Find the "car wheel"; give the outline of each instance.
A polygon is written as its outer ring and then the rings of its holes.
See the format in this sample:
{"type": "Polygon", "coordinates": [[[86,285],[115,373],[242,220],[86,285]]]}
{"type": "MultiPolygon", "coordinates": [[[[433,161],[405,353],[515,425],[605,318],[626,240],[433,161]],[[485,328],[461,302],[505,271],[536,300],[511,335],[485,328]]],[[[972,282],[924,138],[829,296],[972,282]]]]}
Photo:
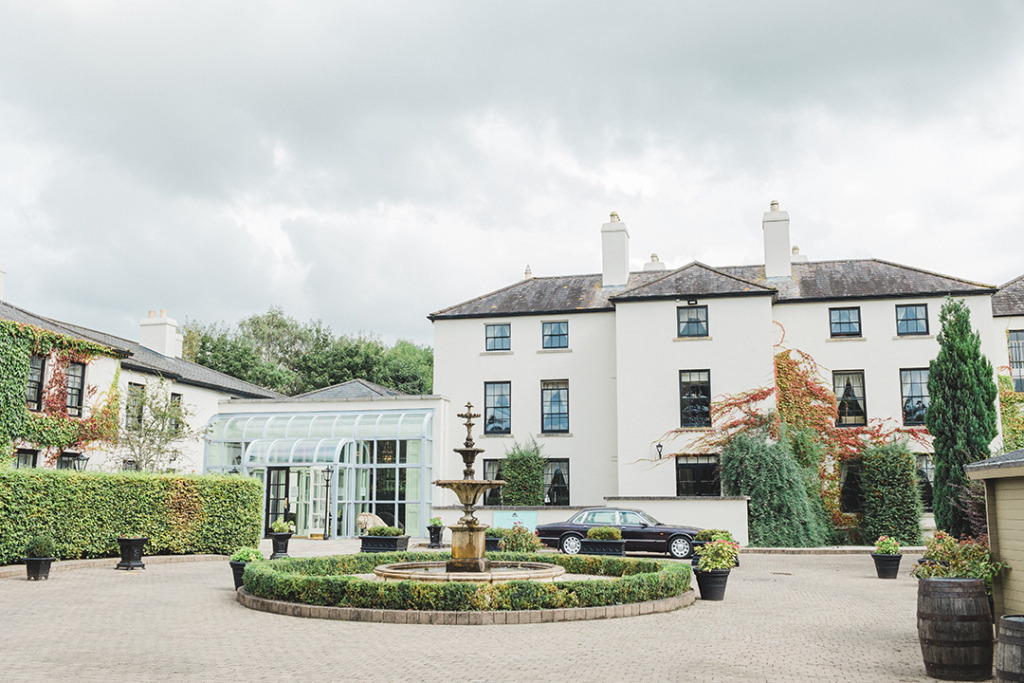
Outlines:
{"type": "Polygon", "coordinates": [[[671,539],[669,544],[668,551],[673,558],[680,559],[688,559],[692,554],[693,548],[689,539],[682,536],[678,536],[671,539]]]}
{"type": "Polygon", "coordinates": [[[560,546],[561,552],[568,555],[574,555],[579,553],[582,545],[581,542],[581,537],[574,535],[567,535],[561,539],[560,546]]]}

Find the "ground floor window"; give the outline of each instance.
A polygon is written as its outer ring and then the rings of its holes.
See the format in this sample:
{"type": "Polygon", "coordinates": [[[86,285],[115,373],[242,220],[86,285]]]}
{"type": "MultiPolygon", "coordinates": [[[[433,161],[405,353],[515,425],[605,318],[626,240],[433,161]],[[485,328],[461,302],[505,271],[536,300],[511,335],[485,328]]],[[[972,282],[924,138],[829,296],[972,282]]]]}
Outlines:
{"type": "Polygon", "coordinates": [[[58,456],[56,463],[56,469],[60,470],[65,469],[74,469],[79,457],[79,453],[63,453],[58,456]]]}
{"type": "Polygon", "coordinates": [[[923,507],[925,511],[929,512],[933,511],[933,492],[932,483],[934,472],[934,467],[931,454],[919,454],[917,457],[917,483],[920,494],[923,507]]]}
{"type": "MultiPolygon", "coordinates": [[[[504,459],[483,459],[483,475],[485,480],[502,480],[503,476],[502,467],[504,459]]],[[[483,504],[488,505],[498,506],[502,505],[501,487],[489,490],[484,493],[483,504]]]]}
{"type": "Polygon", "coordinates": [[[16,453],[15,462],[15,468],[32,468],[37,467],[38,450],[22,449],[18,449],[16,453]]]}
{"type": "Polygon", "coordinates": [[[545,493],[544,504],[555,506],[569,506],[569,459],[546,459],[544,466],[544,487],[545,493]]]}
{"type": "Polygon", "coordinates": [[[860,460],[852,459],[841,465],[840,480],[840,497],[841,511],[845,513],[858,513],[863,511],[860,460]]]}
{"type": "Polygon", "coordinates": [[[701,456],[676,457],[676,496],[721,496],[721,490],[718,461],[718,456],[712,455],[705,455],[701,456]]]}

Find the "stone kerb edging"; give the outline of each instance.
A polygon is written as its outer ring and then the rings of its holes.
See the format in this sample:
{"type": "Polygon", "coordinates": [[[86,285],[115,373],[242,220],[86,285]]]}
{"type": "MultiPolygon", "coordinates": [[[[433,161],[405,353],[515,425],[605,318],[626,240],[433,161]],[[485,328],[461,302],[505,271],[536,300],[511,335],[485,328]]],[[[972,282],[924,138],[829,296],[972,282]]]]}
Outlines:
{"type": "Polygon", "coordinates": [[[593,607],[510,611],[414,611],[308,605],[263,598],[252,595],[243,588],[236,590],[236,600],[246,608],[288,616],[361,622],[442,625],[500,625],[563,622],[638,616],[648,614],[667,612],[690,606],[695,602],[695,591],[691,589],[677,596],[646,602],[593,607]]]}
{"type": "MultiPolygon", "coordinates": [[[[71,560],[61,560],[53,562],[50,569],[50,573],[80,569],[114,567],[119,561],[120,557],[102,558],[71,560]]],[[[147,566],[151,564],[170,564],[177,563],[222,560],[228,560],[228,555],[206,554],[195,554],[193,555],[143,555],[143,561],[147,566]]],[[[17,577],[25,579],[26,573],[25,564],[14,564],[10,565],[0,566],[0,579],[17,577]]]]}

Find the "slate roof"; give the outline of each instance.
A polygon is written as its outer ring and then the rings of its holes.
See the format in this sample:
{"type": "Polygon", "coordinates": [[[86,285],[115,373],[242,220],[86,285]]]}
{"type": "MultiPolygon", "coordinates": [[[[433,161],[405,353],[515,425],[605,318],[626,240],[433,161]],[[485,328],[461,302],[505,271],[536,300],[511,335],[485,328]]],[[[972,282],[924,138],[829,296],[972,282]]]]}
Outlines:
{"type": "MultiPolygon", "coordinates": [[[[793,278],[765,278],[763,265],[714,267],[697,262],[669,271],[647,271],[630,273],[627,286],[618,288],[601,288],[601,274],[531,278],[428,315],[429,320],[455,318],[488,317],[605,311],[613,309],[616,302],[687,297],[737,296],[771,294],[777,303],[832,300],[982,294],[995,294],[995,287],[877,259],[836,261],[798,262],[792,264],[793,278]]],[[[1024,315],[1024,276],[1018,279],[1021,308],[1024,315]]]]}
{"type": "Polygon", "coordinates": [[[388,397],[399,398],[408,397],[409,395],[366,380],[357,378],[346,382],[296,395],[288,400],[297,401],[326,401],[388,397]]]}
{"type": "Polygon", "coordinates": [[[997,317],[1004,316],[1024,316],[1024,275],[1023,275],[1000,286],[998,291],[992,298],[993,315],[997,317]]]}
{"type": "Polygon", "coordinates": [[[965,470],[970,471],[983,471],[993,469],[1000,469],[1018,467],[1024,466],[1024,449],[1020,449],[965,465],[965,470]]]}
{"type": "Polygon", "coordinates": [[[281,398],[283,395],[191,362],[162,355],[135,342],[80,326],[44,317],[0,301],[0,318],[29,324],[71,337],[101,344],[110,348],[121,358],[120,364],[122,368],[161,376],[169,380],[230,393],[246,398],[281,398]]]}

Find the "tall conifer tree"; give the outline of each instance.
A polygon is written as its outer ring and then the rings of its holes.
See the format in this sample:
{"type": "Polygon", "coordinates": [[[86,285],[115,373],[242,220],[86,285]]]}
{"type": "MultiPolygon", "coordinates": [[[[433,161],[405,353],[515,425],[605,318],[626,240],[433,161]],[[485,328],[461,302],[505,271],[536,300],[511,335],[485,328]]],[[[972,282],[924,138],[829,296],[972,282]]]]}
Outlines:
{"type": "Polygon", "coordinates": [[[963,513],[954,505],[958,485],[967,483],[963,465],[989,457],[989,444],[997,435],[995,399],[997,392],[992,365],[981,352],[980,335],[971,328],[969,311],[964,301],[947,298],[940,312],[941,330],[938,336],[939,354],[929,365],[928,391],[930,401],[926,416],[926,425],[934,440],[934,491],[933,503],[936,526],[957,537],[970,531],[963,513]]]}

